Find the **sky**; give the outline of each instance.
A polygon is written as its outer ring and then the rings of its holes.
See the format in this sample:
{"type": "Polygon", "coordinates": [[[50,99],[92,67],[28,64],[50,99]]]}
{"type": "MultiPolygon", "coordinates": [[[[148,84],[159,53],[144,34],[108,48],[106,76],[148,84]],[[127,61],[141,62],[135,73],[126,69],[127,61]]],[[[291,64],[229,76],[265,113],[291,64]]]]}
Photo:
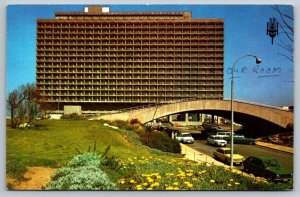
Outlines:
{"type": "MultiPolygon", "coordinates": [[[[281,40],[287,44],[287,39],[283,32],[279,31],[279,35],[274,38],[274,44],[272,45],[271,39],[266,33],[267,23],[271,17],[280,18],[276,11],[269,5],[102,5],[109,6],[111,12],[142,11],[190,11],[192,14],[192,18],[220,18],[224,20],[224,99],[230,99],[231,68],[236,60],[245,55],[255,55],[259,57],[263,60],[261,64],[256,65],[254,58],[248,56],[242,59],[235,64],[234,75],[234,99],[239,100],[274,106],[280,106],[293,105],[294,101],[293,90],[294,92],[294,64],[289,60],[280,54],[287,54],[285,50],[279,46],[281,40]]],[[[41,18],[54,18],[55,12],[60,11],[83,11],[87,5],[15,5],[7,7],[7,42],[6,49],[7,53],[6,64],[6,95],[20,85],[27,83],[34,83],[36,74],[36,19],[41,18]]],[[[293,7],[280,5],[279,8],[288,15],[293,16],[293,7]]]]}

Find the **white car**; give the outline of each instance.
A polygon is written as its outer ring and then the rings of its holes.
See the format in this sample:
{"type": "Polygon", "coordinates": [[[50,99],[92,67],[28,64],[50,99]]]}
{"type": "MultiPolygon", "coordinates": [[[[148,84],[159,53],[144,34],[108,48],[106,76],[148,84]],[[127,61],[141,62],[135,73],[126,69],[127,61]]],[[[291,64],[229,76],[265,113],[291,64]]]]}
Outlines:
{"type": "Polygon", "coordinates": [[[231,133],[232,132],[217,132],[216,135],[217,136],[222,138],[226,137],[230,137],[231,133]]]}
{"type": "Polygon", "coordinates": [[[216,146],[225,146],[227,145],[227,141],[218,136],[214,135],[210,135],[207,139],[207,144],[210,144],[216,146]]]}
{"type": "Polygon", "coordinates": [[[194,139],[191,135],[190,133],[178,133],[176,136],[176,140],[183,143],[194,143],[194,139]]]}

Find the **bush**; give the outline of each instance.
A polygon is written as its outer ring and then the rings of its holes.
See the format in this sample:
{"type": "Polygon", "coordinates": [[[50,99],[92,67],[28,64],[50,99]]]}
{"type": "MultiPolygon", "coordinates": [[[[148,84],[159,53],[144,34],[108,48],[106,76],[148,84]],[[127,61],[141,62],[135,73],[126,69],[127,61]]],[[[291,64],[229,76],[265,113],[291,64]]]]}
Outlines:
{"type": "Polygon", "coordinates": [[[11,177],[16,179],[20,181],[23,180],[25,180],[24,175],[27,169],[25,165],[22,163],[20,159],[12,158],[7,158],[6,170],[6,174],[10,175],[11,177]]]}
{"type": "Polygon", "coordinates": [[[152,148],[155,148],[161,150],[165,152],[177,153],[181,153],[181,149],[180,144],[177,140],[169,138],[167,134],[166,133],[156,132],[146,132],[148,133],[143,133],[140,138],[140,139],[144,145],[146,145],[152,148]]]}
{"type": "Polygon", "coordinates": [[[62,115],[60,119],[68,119],[75,120],[84,119],[84,116],[80,115],[76,113],[71,113],[73,114],[66,114],[62,115]]]}
{"type": "Polygon", "coordinates": [[[61,168],[57,170],[51,178],[50,183],[46,186],[45,190],[111,190],[115,189],[115,184],[112,182],[110,180],[106,173],[101,170],[100,167],[102,161],[100,155],[94,152],[90,152],[75,156],[71,161],[70,161],[66,167],[61,168]]]}
{"type": "Polygon", "coordinates": [[[129,121],[117,120],[115,120],[112,124],[115,126],[119,127],[120,129],[124,129],[129,131],[133,131],[140,135],[144,133],[145,132],[145,128],[144,127],[138,120],[139,119],[133,119],[129,121]]]}

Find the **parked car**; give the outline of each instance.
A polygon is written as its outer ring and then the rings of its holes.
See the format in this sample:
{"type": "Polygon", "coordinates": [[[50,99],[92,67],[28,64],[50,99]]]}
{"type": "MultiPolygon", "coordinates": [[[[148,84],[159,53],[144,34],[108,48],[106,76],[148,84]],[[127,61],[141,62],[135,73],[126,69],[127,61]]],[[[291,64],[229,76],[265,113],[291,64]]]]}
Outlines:
{"type": "MultiPolygon", "coordinates": [[[[222,148],[218,148],[217,150],[213,151],[213,156],[217,159],[225,163],[230,164],[230,155],[231,149],[229,148],[224,147],[222,148]]],[[[244,156],[243,156],[239,154],[234,150],[233,155],[233,164],[238,165],[242,165],[244,161],[244,156]]]]}
{"type": "MultiPolygon", "coordinates": [[[[247,144],[252,145],[256,144],[256,139],[250,138],[248,138],[243,135],[234,135],[233,137],[235,145],[236,144],[247,144]]],[[[226,137],[224,137],[222,138],[228,142],[226,143],[230,143],[231,138],[230,137],[230,136],[226,137]]]]}
{"type": "Polygon", "coordinates": [[[204,122],[202,125],[203,128],[209,130],[213,129],[216,130],[221,130],[221,128],[218,124],[212,123],[204,122]]]}
{"type": "Polygon", "coordinates": [[[276,159],[268,157],[262,156],[252,156],[247,158],[244,162],[244,170],[253,174],[257,176],[260,176],[275,182],[281,182],[279,181],[287,182],[291,181],[293,176],[292,172],[282,167],[278,161],[276,159]]]}
{"type": "Polygon", "coordinates": [[[176,140],[183,143],[194,143],[194,139],[191,135],[190,133],[178,133],[176,136],[176,140]]]}
{"type": "Polygon", "coordinates": [[[230,139],[231,132],[227,132],[221,131],[222,132],[218,132],[217,131],[216,136],[223,138],[229,137],[230,139]]]}
{"type": "Polygon", "coordinates": [[[207,139],[207,144],[210,144],[216,146],[226,146],[227,143],[226,140],[222,139],[222,138],[215,135],[210,135],[207,139]]]}

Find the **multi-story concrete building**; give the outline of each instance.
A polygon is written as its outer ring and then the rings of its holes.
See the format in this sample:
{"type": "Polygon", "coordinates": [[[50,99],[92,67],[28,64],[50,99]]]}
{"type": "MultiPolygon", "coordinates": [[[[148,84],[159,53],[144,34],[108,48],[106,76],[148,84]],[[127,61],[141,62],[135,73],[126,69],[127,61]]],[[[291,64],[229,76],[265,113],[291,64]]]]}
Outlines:
{"type": "Polygon", "coordinates": [[[52,104],[53,109],[62,109],[64,105],[79,105],[84,110],[105,110],[116,109],[161,102],[168,102],[181,99],[199,97],[203,99],[223,99],[223,56],[224,34],[224,23],[222,19],[193,19],[190,12],[110,12],[108,7],[87,7],[84,12],[57,12],[54,19],[37,19],[37,87],[44,96],[44,101],[52,104]]]}

